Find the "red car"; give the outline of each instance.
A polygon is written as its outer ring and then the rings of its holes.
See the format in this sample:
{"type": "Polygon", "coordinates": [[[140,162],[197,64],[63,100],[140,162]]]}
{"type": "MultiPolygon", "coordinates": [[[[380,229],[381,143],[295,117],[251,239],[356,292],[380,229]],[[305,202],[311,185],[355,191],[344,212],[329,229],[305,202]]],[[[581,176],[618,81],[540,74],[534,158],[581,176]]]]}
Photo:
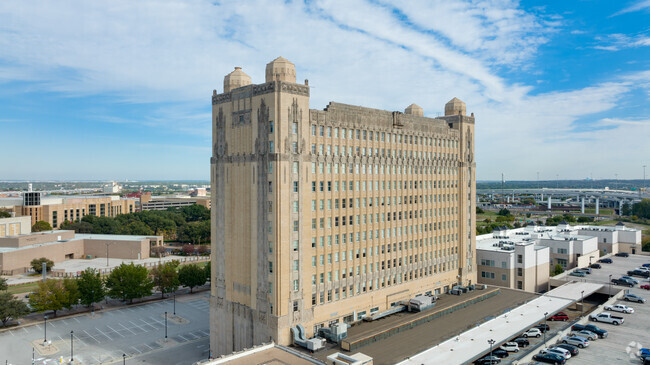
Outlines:
{"type": "Polygon", "coordinates": [[[548,318],[548,320],[553,321],[565,321],[569,320],[569,319],[568,315],[563,312],[559,312],[554,315],[548,318]]]}
{"type": "Polygon", "coordinates": [[[650,290],[650,285],[646,284],[642,285],[639,287],[642,289],[650,290]]]}

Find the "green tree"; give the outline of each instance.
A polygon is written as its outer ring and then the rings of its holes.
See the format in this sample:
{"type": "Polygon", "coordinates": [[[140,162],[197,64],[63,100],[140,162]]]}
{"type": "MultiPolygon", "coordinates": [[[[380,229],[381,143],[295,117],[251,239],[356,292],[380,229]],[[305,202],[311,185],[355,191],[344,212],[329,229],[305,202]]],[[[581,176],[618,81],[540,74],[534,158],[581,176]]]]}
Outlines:
{"type": "Polygon", "coordinates": [[[154,285],[147,270],[144,266],[123,263],[114,269],[105,281],[105,285],[108,296],[115,298],[119,298],[125,301],[133,302],[133,299],[141,298],[145,296],[151,295],[154,285]]]}
{"type": "Polygon", "coordinates": [[[211,261],[208,261],[204,268],[203,268],[206,281],[211,281],[212,274],[211,271],[211,261]]]}
{"type": "Polygon", "coordinates": [[[52,226],[48,222],[44,221],[37,221],[32,227],[32,231],[35,232],[49,231],[52,230],[52,226]]]}
{"type": "Polygon", "coordinates": [[[30,263],[30,265],[34,271],[40,274],[42,273],[42,265],[44,261],[46,264],[46,271],[48,271],[49,272],[54,265],[54,262],[44,257],[37,259],[33,259],[30,263]]]}
{"type": "Polygon", "coordinates": [[[80,294],[78,288],[77,281],[76,279],[66,278],[63,281],[63,286],[66,294],[62,303],[64,308],[71,309],[75,305],[79,304],[80,294]]]}
{"type": "Polygon", "coordinates": [[[621,215],[626,216],[627,216],[631,215],[632,211],[632,206],[629,201],[628,203],[627,201],[623,203],[621,209],[621,215]]]}
{"type": "Polygon", "coordinates": [[[188,264],[180,267],[178,273],[178,279],[180,284],[190,288],[190,292],[192,293],[194,287],[200,286],[205,284],[207,279],[204,270],[195,264],[188,264]]]}
{"type": "Polygon", "coordinates": [[[179,265],[178,261],[174,260],[159,265],[155,267],[151,270],[151,275],[153,279],[154,286],[160,290],[162,298],[167,293],[175,292],[180,284],[179,279],[179,275],[177,271],[178,265],[179,265]]]}
{"type": "Polygon", "coordinates": [[[93,231],[93,225],[87,222],[83,221],[78,221],[74,222],[71,222],[63,223],[58,227],[62,230],[74,230],[76,234],[77,233],[92,233],[93,231]]]}
{"type": "Polygon", "coordinates": [[[103,300],[106,294],[103,281],[99,273],[94,268],[88,268],[83,271],[78,279],[77,283],[81,303],[89,307],[94,304],[103,300]]]}
{"type": "Polygon", "coordinates": [[[556,264],[552,271],[551,276],[555,276],[560,274],[564,272],[564,268],[560,264],[556,264]]]}
{"type": "Polygon", "coordinates": [[[483,214],[485,213],[483,209],[479,207],[476,207],[476,214],[483,214]]]}
{"type": "Polygon", "coordinates": [[[3,326],[6,326],[7,322],[13,319],[17,319],[29,314],[29,309],[26,304],[19,300],[14,298],[12,294],[5,292],[0,293],[0,321],[2,321],[3,326]]]}
{"type": "Polygon", "coordinates": [[[65,307],[69,302],[66,289],[62,280],[49,279],[44,282],[41,281],[37,290],[29,296],[29,302],[33,309],[38,312],[42,312],[50,310],[54,312],[54,316],[56,316],[57,312],[65,307]]]}
{"type": "Polygon", "coordinates": [[[8,284],[6,279],[0,277],[0,290],[2,290],[4,291],[8,289],[8,284]]]}
{"type": "Polygon", "coordinates": [[[10,218],[11,216],[12,215],[8,212],[4,211],[0,211],[0,218],[10,218]]]}
{"type": "Polygon", "coordinates": [[[593,222],[593,218],[591,217],[581,216],[577,218],[577,222],[580,223],[584,223],[593,222]]]}
{"type": "Polygon", "coordinates": [[[507,216],[511,215],[510,211],[506,208],[502,208],[502,210],[501,208],[497,214],[501,216],[507,216]]]}
{"type": "Polygon", "coordinates": [[[632,206],[632,210],[631,214],[642,218],[650,218],[650,199],[644,199],[640,202],[636,203],[632,206]]]}

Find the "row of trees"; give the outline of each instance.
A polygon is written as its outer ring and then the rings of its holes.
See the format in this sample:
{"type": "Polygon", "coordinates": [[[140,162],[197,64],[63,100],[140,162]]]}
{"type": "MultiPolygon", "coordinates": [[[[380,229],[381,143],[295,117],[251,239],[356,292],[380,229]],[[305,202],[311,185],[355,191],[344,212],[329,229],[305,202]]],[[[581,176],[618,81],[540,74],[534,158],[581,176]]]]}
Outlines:
{"type": "Polygon", "coordinates": [[[643,201],[632,204],[628,202],[624,203],[621,210],[621,214],[625,216],[635,216],[639,218],[650,219],[650,199],[643,199],[643,201]]]}
{"type": "Polygon", "coordinates": [[[199,205],[192,205],[178,208],[170,208],[164,211],[145,211],[119,215],[115,217],[100,217],[88,215],[77,221],[72,222],[64,221],[59,228],[73,230],[78,233],[115,234],[140,235],[163,235],[165,240],[177,240],[183,242],[189,242],[197,244],[210,242],[210,212],[206,207],[199,205]]]}
{"type": "Polygon", "coordinates": [[[14,296],[8,292],[7,293],[8,285],[6,279],[0,277],[0,320],[4,327],[8,321],[14,318],[19,318],[24,316],[29,313],[29,309],[26,304],[19,300],[14,298],[14,296]]]}
{"type": "Polygon", "coordinates": [[[106,278],[102,279],[98,272],[91,268],[85,269],[78,278],[58,280],[52,279],[40,283],[37,291],[28,298],[33,309],[39,312],[50,310],[56,312],[64,308],[71,308],[78,303],[88,306],[101,301],[107,296],[111,298],[121,299],[133,303],[133,299],[139,299],[153,294],[154,287],[160,291],[162,296],[175,291],[182,285],[189,287],[191,292],[195,287],[205,284],[210,276],[210,264],[202,268],[195,264],[184,265],[179,267],[178,261],[171,261],[160,265],[149,271],[143,266],[131,264],[122,264],[114,269],[106,278]]]}

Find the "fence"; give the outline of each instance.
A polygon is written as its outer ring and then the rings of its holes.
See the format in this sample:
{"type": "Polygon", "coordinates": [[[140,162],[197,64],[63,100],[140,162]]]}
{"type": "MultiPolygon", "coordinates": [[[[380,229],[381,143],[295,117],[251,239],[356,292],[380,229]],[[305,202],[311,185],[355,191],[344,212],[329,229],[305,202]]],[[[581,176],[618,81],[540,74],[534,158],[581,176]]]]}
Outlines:
{"type": "Polygon", "coordinates": [[[468,306],[487,299],[499,294],[500,290],[499,289],[495,289],[486,293],[470,299],[461,302],[446,308],[433,312],[429,314],[395,326],[388,329],[356,340],[349,339],[341,341],[341,347],[343,350],[352,351],[366,345],[389,337],[393,335],[420,325],[468,306]]]}

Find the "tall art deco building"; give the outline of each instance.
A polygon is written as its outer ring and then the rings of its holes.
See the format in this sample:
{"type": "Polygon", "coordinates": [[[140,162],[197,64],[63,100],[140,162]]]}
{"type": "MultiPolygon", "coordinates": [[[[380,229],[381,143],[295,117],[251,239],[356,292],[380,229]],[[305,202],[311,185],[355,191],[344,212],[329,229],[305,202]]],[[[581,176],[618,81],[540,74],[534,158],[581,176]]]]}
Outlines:
{"type": "Polygon", "coordinates": [[[445,105],[445,117],[424,118],[422,108],[412,103],[404,112],[387,111],[332,102],[323,110],[309,109],[310,90],[307,82],[298,85],[294,64],[280,57],[266,65],[266,81],[258,85],[239,67],[225,77],[223,93],[212,95],[213,154],[211,160],[212,198],[212,228],[211,349],[213,355],[225,354],[271,340],[283,345],[291,343],[291,327],[302,324],[310,338],[320,327],[339,322],[353,322],[420,294],[442,294],[457,284],[468,285],[476,282],[475,243],[475,196],[474,117],[466,115],[466,104],[455,98],[445,105]]]}

